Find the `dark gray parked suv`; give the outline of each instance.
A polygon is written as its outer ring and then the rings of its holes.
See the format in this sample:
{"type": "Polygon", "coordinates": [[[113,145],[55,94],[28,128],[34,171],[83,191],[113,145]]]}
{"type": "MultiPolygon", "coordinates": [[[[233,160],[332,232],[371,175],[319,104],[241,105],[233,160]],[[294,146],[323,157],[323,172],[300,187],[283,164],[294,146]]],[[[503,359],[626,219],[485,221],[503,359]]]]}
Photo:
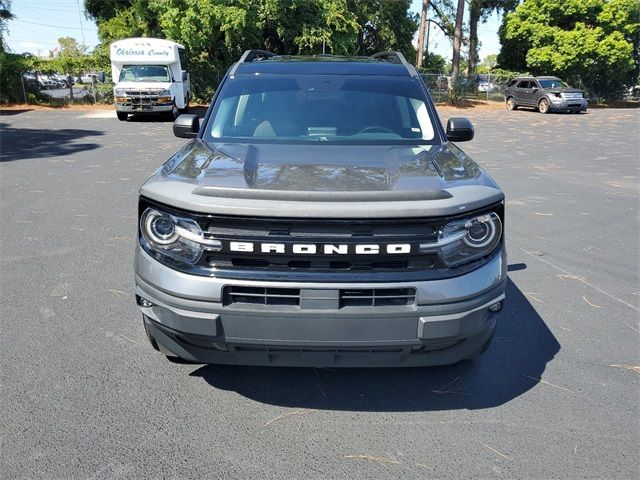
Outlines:
{"type": "Polygon", "coordinates": [[[572,88],[558,77],[540,77],[519,77],[510,81],[505,92],[506,105],[508,110],[514,110],[521,106],[537,108],[539,112],[546,113],[553,111],[566,111],[576,113],[587,111],[587,103],[582,90],[572,88]]]}
{"type": "Polygon", "coordinates": [[[181,115],[174,123],[174,134],[192,139],[140,187],[138,243],[135,264],[136,297],[151,344],[164,353],[199,362],[264,365],[359,366],[413,366],[448,364],[479,355],[489,345],[505,295],[507,265],[504,241],[504,195],[494,181],[453,143],[473,139],[474,129],[466,118],[450,118],[444,130],[422,78],[400,53],[386,52],[369,57],[285,57],[261,51],[247,51],[225,76],[202,122],[194,115],[181,115]]]}

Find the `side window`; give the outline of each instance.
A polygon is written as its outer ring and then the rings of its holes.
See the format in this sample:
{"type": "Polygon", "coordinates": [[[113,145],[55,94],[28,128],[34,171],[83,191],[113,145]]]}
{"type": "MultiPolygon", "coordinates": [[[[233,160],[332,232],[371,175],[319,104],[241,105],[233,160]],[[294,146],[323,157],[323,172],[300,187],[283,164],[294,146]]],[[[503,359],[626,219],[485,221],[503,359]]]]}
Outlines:
{"type": "Polygon", "coordinates": [[[399,110],[401,122],[404,129],[409,129],[411,126],[411,122],[409,112],[409,107],[407,104],[408,101],[406,97],[402,97],[396,96],[395,98],[397,106],[399,110]]]}
{"type": "Polygon", "coordinates": [[[524,80],[523,80],[518,83],[517,88],[521,88],[524,89],[529,88],[529,83],[531,82],[524,80]]]}
{"type": "Polygon", "coordinates": [[[178,50],[179,58],[182,70],[189,70],[187,63],[187,58],[186,54],[185,49],[181,48],[178,48],[178,50]]]}
{"type": "Polygon", "coordinates": [[[517,82],[517,80],[513,79],[515,80],[511,80],[508,85],[507,88],[514,87],[517,82]]]}
{"type": "Polygon", "coordinates": [[[530,82],[530,87],[528,88],[540,88],[540,87],[537,81],[536,82],[535,80],[530,82]]]}

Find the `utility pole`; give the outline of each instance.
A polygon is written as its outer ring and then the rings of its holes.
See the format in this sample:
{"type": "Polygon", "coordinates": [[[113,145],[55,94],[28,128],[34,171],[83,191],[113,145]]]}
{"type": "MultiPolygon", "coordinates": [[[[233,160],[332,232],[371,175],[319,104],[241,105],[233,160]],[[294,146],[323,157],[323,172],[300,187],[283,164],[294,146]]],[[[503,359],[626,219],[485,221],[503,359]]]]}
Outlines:
{"type": "Polygon", "coordinates": [[[77,2],[79,16],[80,22],[80,26],[82,41],[82,45],[85,45],[85,38],[83,26],[82,21],[82,11],[80,5],[80,0],[76,0],[77,2]]]}
{"type": "Polygon", "coordinates": [[[428,24],[427,17],[427,12],[429,5],[429,0],[423,0],[422,5],[418,35],[418,40],[416,62],[416,67],[421,67],[423,63],[424,58],[425,42],[425,30],[428,24]]]}

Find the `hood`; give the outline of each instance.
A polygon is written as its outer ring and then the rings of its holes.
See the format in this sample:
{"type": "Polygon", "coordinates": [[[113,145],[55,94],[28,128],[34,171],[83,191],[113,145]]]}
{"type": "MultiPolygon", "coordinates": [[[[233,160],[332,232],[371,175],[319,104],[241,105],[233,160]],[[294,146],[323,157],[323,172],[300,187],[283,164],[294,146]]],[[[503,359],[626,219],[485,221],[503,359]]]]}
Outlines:
{"type": "Polygon", "coordinates": [[[431,215],[447,215],[481,207],[501,200],[504,196],[495,183],[469,158],[453,144],[387,146],[310,144],[306,145],[274,144],[207,143],[199,139],[189,143],[164,164],[140,189],[141,195],[166,204],[192,211],[246,215],[339,217],[425,216],[428,210],[431,215]]]}
{"type": "Polygon", "coordinates": [[[584,94],[584,91],[582,90],[570,87],[559,87],[555,88],[545,89],[546,92],[553,93],[577,93],[584,94]]]}
{"type": "Polygon", "coordinates": [[[150,89],[154,90],[161,89],[170,89],[171,85],[171,82],[142,82],[144,81],[136,82],[127,82],[123,81],[115,84],[114,88],[121,88],[139,90],[145,90],[150,89]]]}

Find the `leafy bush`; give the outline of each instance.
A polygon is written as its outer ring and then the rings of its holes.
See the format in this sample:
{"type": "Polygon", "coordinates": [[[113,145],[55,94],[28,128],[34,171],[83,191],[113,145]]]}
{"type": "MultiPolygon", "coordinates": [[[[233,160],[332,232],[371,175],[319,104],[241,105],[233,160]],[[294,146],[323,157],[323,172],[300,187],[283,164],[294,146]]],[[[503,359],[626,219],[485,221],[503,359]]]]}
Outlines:
{"type": "MultiPolygon", "coordinates": [[[[7,104],[5,103],[25,102],[22,78],[22,74],[32,71],[37,60],[33,57],[25,55],[18,55],[0,51],[0,103],[7,104]]],[[[29,84],[25,83],[25,90],[29,90],[29,84]]]]}

